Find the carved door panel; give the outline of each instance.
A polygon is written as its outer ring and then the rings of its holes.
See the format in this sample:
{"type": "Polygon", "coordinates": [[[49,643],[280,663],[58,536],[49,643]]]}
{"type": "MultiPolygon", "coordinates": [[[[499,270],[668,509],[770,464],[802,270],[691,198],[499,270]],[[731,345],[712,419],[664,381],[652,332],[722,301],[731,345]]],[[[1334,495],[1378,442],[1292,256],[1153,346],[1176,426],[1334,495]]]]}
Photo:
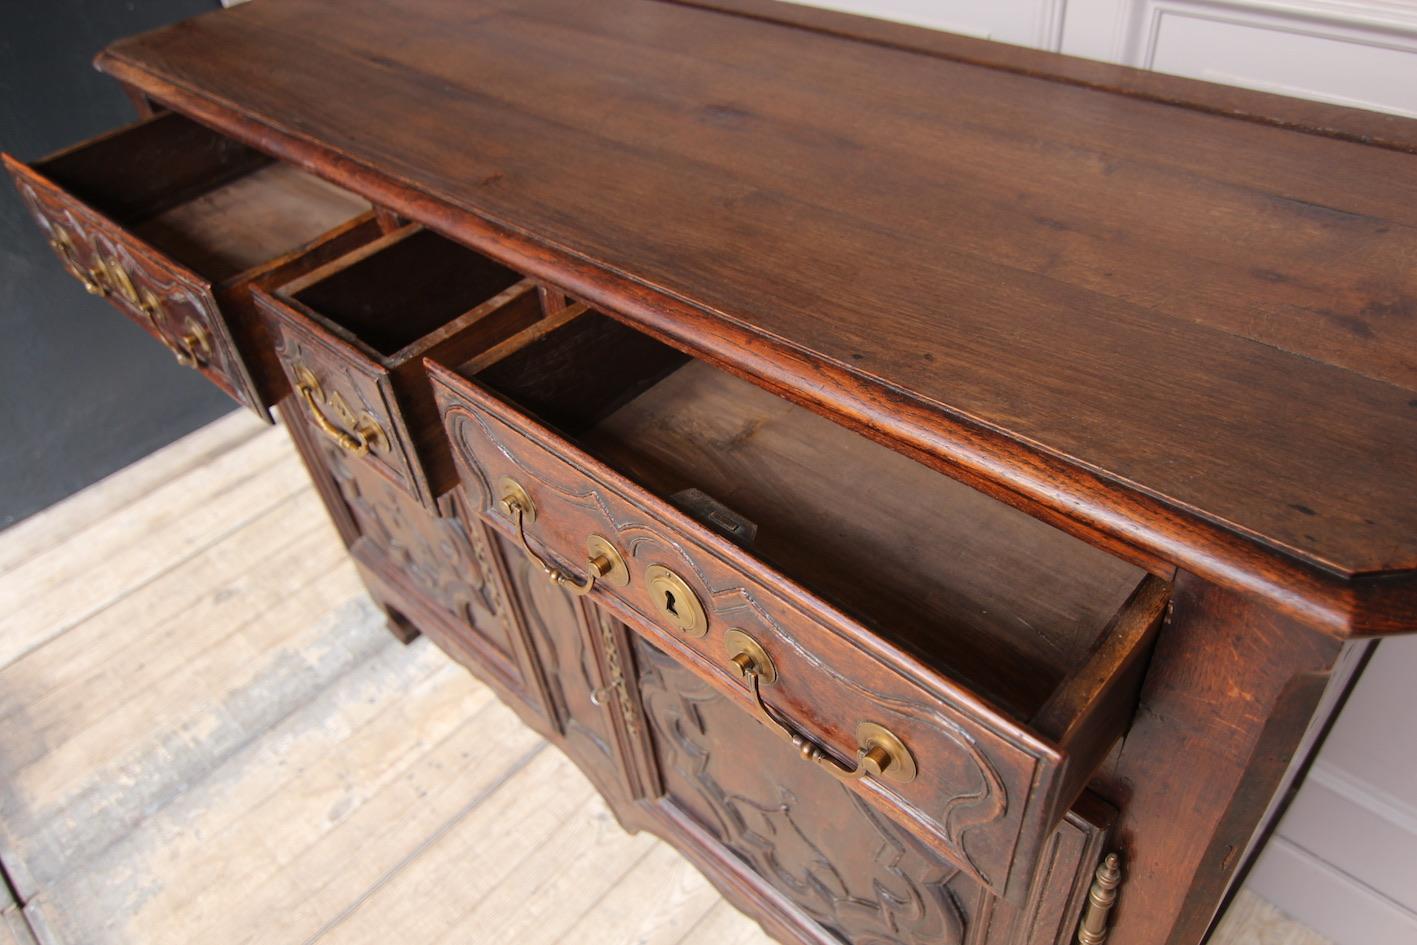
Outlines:
{"type": "Polygon", "coordinates": [[[543,679],[550,724],[565,749],[612,802],[638,794],[626,761],[630,756],[626,741],[638,734],[638,721],[621,676],[624,630],[613,618],[592,604],[584,602],[552,584],[523,551],[496,535],[495,539],[508,566],[509,580],[543,679]]]}
{"type": "Polygon", "coordinates": [[[653,646],[637,638],[635,645],[640,697],[668,800],[687,812],[766,881],[827,930],[847,942],[882,945],[963,945],[983,897],[980,887],[820,770],[803,763],[793,750],[747,714],[653,646]]]}
{"type": "Polygon", "coordinates": [[[1020,909],[992,896],[983,887],[818,768],[802,761],[796,751],[696,676],[642,638],[633,637],[639,701],[664,794],[660,801],[691,817],[767,885],[788,898],[830,937],[855,945],[1042,945],[1070,941],[1088,876],[1105,840],[1105,829],[1072,812],[1050,844],[1043,878],[1020,909]]]}
{"type": "Polygon", "coordinates": [[[288,399],[281,406],[282,416],[341,534],[361,567],[371,591],[382,605],[395,610],[457,660],[482,675],[489,675],[528,704],[536,705],[529,654],[512,611],[504,569],[484,524],[464,511],[458,489],[440,499],[440,514],[433,514],[358,457],[351,457],[312,431],[288,399]]]}

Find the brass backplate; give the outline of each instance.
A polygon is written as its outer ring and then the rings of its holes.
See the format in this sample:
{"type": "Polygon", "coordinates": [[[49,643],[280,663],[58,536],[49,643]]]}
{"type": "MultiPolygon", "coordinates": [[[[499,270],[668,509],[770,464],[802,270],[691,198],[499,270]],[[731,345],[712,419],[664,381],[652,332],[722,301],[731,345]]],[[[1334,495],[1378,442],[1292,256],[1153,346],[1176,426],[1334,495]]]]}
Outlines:
{"type": "Polygon", "coordinates": [[[890,764],[883,767],[879,776],[884,779],[898,783],[909,783],[917,777],[918,769],[912,754],[901,739],[885,727],[873,722],[862,722],[858,725],[856,733],[859,747],[863,754],[873,749],[880,749],[890,758],[890,764]]]}
{"type": "Polygon", "coordinates": [[[687,636],[694,638],[702,637],[707,633],[708,625],[707,617],[697,596],[687,583],[677,574],[665,566],[656,564],[648,567],[645,573],[647,588],[651,602],[656,612],[664,621],[687,636]]]}
{"type": "Polygon", "coordinates": [[[598,581],[618,587],[628,586],[630,578],[626,563],[616,547],[606,538],[594,534],[588,537],[586,544],[588,559],[593,562],[602,557],[610,563],[610,569],[599,576],[598,581]]]}
{"type": "Polygon", "coordinates": [[[523,523],[529,525],[535,522],[536,516],[536,510],[535,505],[530,495],[520,483],[509,477],[500,477],[497,483],[499,502],[502,511],[510,518],[514,518],[513,504],[519,504],[522,510],[523,523]]]}
{"type": "MultiPolygon", "coordinates": [[[[731,628],[724,633],[724,645],[730,660],[742,655],[748,656],[762,684],[769,685],[776,681],[777,673],[775,665],[770,655],[754,638],[740,628],[731,628]]],[[[730,662],[730,666],[737,668],[736,664],[730,662]]]]}

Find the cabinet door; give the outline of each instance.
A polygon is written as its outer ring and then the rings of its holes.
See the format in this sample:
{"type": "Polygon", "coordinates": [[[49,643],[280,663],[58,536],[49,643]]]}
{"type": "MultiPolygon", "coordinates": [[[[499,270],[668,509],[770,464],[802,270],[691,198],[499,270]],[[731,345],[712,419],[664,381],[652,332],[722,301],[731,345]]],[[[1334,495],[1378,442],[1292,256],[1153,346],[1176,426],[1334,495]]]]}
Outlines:
{"type": "Polygon", "coordinates": [[[756,880],[801,910],[797,925],[802,942],[841,941],[858,945],[1044,945],[1070,942],[1090,875],[1104,844],[1110,812],[1086,798],[1081,808],[1093,807],[1090,817],[1072,811],[1049,841],[1039,876],[1024,905],[1015,907],[995,896],[819,768],[803,762],[795,750],[738,707],[650,643],[635,636],[633,646],[639,700],[663,792],[657,803],[674,811],[671,820],[687,817],[746,867],[756,880]]]}
{"type": "Polygon", "coordinates": [[[350,456],[314,433],[288,400],[281,405],[282,416],[335,523],[376,599],[436,642],[450,656],[530,706],[541,703],[528,651],[509,597],[505,567],[483,523],[465,514],[457,489],[442,498],[436,515],[373,469],[359,457],[350,456]]]}
{"type": "Polygon", "coordinates": [[[545,710],[554,736],[603,793],[614,803],[641,794],[629,763],[629,741],[638,736],[638,720],[622,679],[625,628],[598,607],[582,601],[547,581],[544,572],[516,547],[498,536],[496,540],[508,568],[509,582],[539,670],[546,698],[545,710]]]}

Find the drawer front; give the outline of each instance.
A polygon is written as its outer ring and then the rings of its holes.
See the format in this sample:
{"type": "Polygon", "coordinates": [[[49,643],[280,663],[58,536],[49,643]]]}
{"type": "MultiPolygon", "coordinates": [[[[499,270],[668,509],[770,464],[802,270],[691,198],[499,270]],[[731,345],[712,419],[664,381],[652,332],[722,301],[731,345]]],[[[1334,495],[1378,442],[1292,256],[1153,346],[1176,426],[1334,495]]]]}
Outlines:
{"type": "Polygon", "coordinates": [[[861,722],[883,727],[904,743],[920,773],[907,783],[872,776],[850,782],[850,789],[928,842],[991,891],[1021,902],[1043,841],[1064,811],[1053,810],[1064,757],[1058,752],[924,666],[891,649],[852,620],[477,386],[435,369],[435,389],[470,506],[514,540],[517,531],[499,501],[504,478],[523,485],[537,509],[526,535],[533,550],[561,569],[583,575],[587,536],[604,536],[626,559],[628,582],[592,592],[598,600],[750,711],[762,713],[745,683],[730,672],[729,630],[742,631],[762,645],[774,663],[777,679],[762,692],[772,712],[846,765],[856,756],[861,722]],[[681,611],[697,602],[706,625],[695,635],[683,632],[664,613],[666,585],[649,581],[658,567],[667,567],[684,581],[674,602],[681,611]]]}
{"type": "Polygon", "coordinates": [[[289,381],[294,403],[319,436],[351,458],[358,460],[428,508],[437,507],[420,465],[388,371],[352,344],[309,322],[305,317],[259,293],[253,297],[275,328],[277,360],[289,381]]]}
{"type": "Polygon", "coordinates": [[[687,814],[767,885],[786,897],[822,929],[845,942],[878,945],[963,945],[969,943],[1044,945],[1070,942],[1091,870],[1102,852],[1107,818],[1070,815],[1051,838],[1040,882],[1019,909],[997,901],[963,870],[823,772],[801,764],[792,749],[771,736],[738,706],[650,643],[635,640],[638,694],[664,791],[663,802],[687,814]]]}
{"type": "Polygon", "coordinates": [[[266,417],[266,409],[219,308],[210,283],[155,250],[117,224],[22,164],[7,161],[21,196],[67,269],[94,294],[103,295],[171,351],[179,363],[197,370],[239,403],[266,417]]]}

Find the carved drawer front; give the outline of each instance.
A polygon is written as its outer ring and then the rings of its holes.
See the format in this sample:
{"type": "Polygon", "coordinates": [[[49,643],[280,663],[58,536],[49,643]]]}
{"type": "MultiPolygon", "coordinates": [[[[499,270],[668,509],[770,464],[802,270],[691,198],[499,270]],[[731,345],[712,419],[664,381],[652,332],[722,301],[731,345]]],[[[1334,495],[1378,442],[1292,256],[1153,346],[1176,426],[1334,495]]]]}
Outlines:
{"type": "Polygon", "coordinates": [[[739,706],[650,643],[636,639],[637,689],[665,792],[658,802],[688,815],[764,883],[791,901],[811,923],[844,942],[874,945],[964,945],[970,943],[1041,945],[1071,943],[1093,868],[1102,854],[1112,811],[1090,797],[1066,817],[1046,843],[1039,878],[1019,908],[999,901],[964,870],[825,773],[802,764],[790,747],[779,742],[739,706]]]}
{"type": "Polygon", "coordinates": [[[267,281],[288,279],[372,237],[376,230],[366,202],[296,169],[279,164],[176,114],[166,113],[84,143],[28,166],[4,156],[21,196],[64,265],[92,293],[108,299],[170,350],[179,363],[197,370],[239,402],[261,414],[283,394],[284,378],[270,367],[264,330],[249,309],[249,288],[267,281]]]}
{"type": "Polygon", "coordinates": [[[993,892],[1021,903],[1047,839],[1129,720],[1149,642],[1167,598],[1165,585],[1019,513],[746,384],[668,350],[593,312],[491,364],[478,360],[454,370],[430,363],[430,374],[470,505],[512,540],[524,542],[553,582],[591,595],[796,746],[805,763],[826,771],[993,892]],[[884,490],[863,499],[811,479],[844,471],[884,490]],[[717,419],[736,411],[745,423],[716,430],[717,419]],[[881,598],[876,582],[899,584],[903,572],[911,581],[881,598]],[[697,441],[711,447],[676,467],[697,441]],[[852,605],[860,616],[827,602],[828,596],[852,605]],[[797,503],[821,503],[804,517],[797,503]]]}
{"type": "Polygon", "coordinates": [[[332,443],[362,460],[430,509],[456,481],[422,364],[423,356],[471,357],[543,315],[535,285],[495,262],[418,226],[406,226],[271,292],[256,291],[257,304],[271,319],[277,335],[277,355],[296,399],[312,424],[332,443]]]}

